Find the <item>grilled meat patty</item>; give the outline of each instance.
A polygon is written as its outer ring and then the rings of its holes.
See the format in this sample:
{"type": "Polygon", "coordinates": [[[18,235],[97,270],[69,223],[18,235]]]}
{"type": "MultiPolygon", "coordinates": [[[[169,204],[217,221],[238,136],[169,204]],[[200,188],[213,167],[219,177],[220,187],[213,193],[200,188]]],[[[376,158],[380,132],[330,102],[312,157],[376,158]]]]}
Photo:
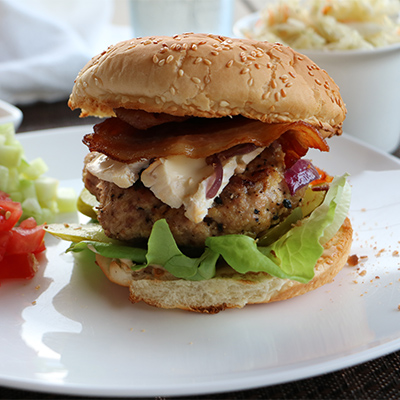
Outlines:
{"type": "MultiPolygon", "coordinates": [[[[305,189],[299,191],[292,197],[284,179],[285,166],[284,159],[284,152],[279,144],[274,143],[251,162],[243,173],[233,176],[220,195],[215,200],[207,215],[202,222],[197,224],[184,217],[185,208],[173,209],[154,196],[154,194],[139,181],[127,189],[120,188],[113,183],[108,182],[98,179],[85,169],[83,177],[86,188],[97,198],[100,203],[98,214],[99,221],[108,236],[125,241],[134,242],[145,240],[149,237],[153,224],[160,219],[165,218],[178,245],[187,246],[203,246],[207,237],[231,234],[245,234],[254,237],[276,224],[290,213],[290,208],[297,206],[301,200],[305,189]]],[[[86,163],[91,159],[91,153],[86,157],[86,163]]]]}

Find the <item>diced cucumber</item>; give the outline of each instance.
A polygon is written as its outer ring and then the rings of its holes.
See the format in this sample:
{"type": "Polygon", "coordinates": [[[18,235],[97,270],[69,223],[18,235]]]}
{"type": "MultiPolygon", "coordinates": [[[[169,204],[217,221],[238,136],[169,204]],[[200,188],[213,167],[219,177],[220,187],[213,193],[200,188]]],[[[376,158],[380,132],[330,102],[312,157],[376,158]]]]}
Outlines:
{"type": "Polygon", "coordinates": [[[65,188],[61,187],[63,188],[58,188],[57,195],[57,201],[59,212],[64,213],[76,211],[77,205],[77,195],[74,189],[72,188],[65,188]]]}
{"type": "Polygon", "coordinates": [[[24,199],[22,193],[18,191],[14,192],[10,192],[8,193],[13,201],[16,202],[22,203],[24,199]]]}
{"type": "Polygon", "coordinates": [[[57,179],[49,177],[40,177],[34,181],[36,189],[36,192],[39,203],[44,204],[56,199],[59,182],[57,179]]]}
{"type": "Polygon", "coordinates": [[[6,192],[8,193],[18,191],[19,189],[19,174],[18,169],[14,167],[15,168],[9,168],[9,179],[6,192]]]}
{"type": "Polygon", "coordinates": [[[17,139],[13,124],[8,124],[0,125],[0,190],[9,194],[13,200],[21,203],[23,210],[23,219],[30,217],[34,217],[38,224],[46,222],[52,222],[56,213],[61,212],[67,212],[76,211],[76,203],[77,197],[75,192],[71,189],[59,189],[59,180],[42,175],[47,172],[48,168],[45,162],[42,158],[37,158],[29,162],[25,159],[23,146],[17,139]]]}
{"type": "Polygon", "coordinates": [[[7,124],[0,125],[0,137],[1,135],[4,139],[4,143],[2,142],[0,142],[6,145],[12,144],[13,140],[14,142],[15,134],[14,125],[11,123],[5,123],[7,124]]]}
{"type": "Polygon", "coordinates": [[[21,204],[23,209],[23,212],[27,215],[32,216],[38,221],[37,219],[40,218],[41,220],[42,213],[42,209],[37,199],[35,198],[29,198],[24,200],[21,204]]]}
{"type": "Polygon", "coordinates": [[[22,195],[24,199],[32,198],[37,199],[36,189],[35,186],[34,182],[29,180],[24,179],[20,181],[20,183],[19,190],[22,195]]]}
{"type": "Polygon", "coordinates": [[[9,177],[9,170],[7,167],[0,165],[0,191],[6,192],[8,187],[9,177]]]}
{"type": "Polygon", "coordinates": [[[41,176],[46,172],[48,171],[48,167],[44,161],[44,160],[40,158],[36,158],[29,163],[27,163],[27,166],[23,168],[22,172],[25,178],[33,180],[37,179],[41,176]]]}
{"type": "Polygon", "coordinates": [[[0,147],[0,165],[10,168],[14,167],[18,167],[21,161],[22,153],[20,147],[15,145],[4,145],[0,147]]]}
{"type": "Polygon", "coordinates": [[[42,210],[41,219],[38,219],[37,222],[39,224],[50,223],[54,221],[54,219],[55,213],[50,210],[47,208],[42,208],[42,210]]]}

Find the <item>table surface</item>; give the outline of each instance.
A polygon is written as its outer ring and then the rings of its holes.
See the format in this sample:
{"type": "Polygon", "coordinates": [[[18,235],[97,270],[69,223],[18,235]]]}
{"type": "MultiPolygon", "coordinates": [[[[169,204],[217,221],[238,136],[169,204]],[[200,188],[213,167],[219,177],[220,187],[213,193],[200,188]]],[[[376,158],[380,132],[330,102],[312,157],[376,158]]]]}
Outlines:
{"type": "MultiPolygon", "coordinates": [[[[393,353],[368,362],[328,374],[289,383],[249,390],[203,396],[184,397],[190,399],[217,399],[221,400],[230,399],[234,400],[245,399],[400,399],[400,351],[393,353]]],[[[67,100],[49,104],[45,103],[38,103],[31,105],[19,107],[25,116],[18,132],[29,132],[42,129],[47,129],[95,123],[99,119],[93,118],[79,119],[79,111],[72,112],[67,106],[67,100]]],[[[7,399],[76,399],[82,397],[66,396],[32,392],[0,387],[0,398],[7,399]]],[[[243,4],[251,11],[257,8],[259,0],[242,0],[243,4]]],[[[400,157],[400,147],[394,152],[395,156],[400,157]]]]}

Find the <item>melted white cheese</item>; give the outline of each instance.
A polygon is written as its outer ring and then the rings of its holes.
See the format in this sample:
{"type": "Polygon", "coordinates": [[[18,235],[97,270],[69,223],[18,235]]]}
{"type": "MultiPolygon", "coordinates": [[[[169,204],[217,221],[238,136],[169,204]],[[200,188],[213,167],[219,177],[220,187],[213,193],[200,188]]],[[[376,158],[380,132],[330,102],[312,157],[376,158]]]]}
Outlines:
{"type": "Polygon", "coordinates": [[[214,168],[207,164],[205,159],[193,159],[183,156],[173,156],[166,158],[159,158],[149,165],[145,162],[139,162],[132,164],[126,164],[114,161],[102,154],[87,165],[87,170],[100,179],[115,183],[118,187],[125,188],[132,186],[138,178],[142,169],[141,180],[145,186],[149,188],[158,199],[173,208],[179,208],[183,205],[185,209],[185,216],[190,220],[196,223],[201,222],[207,214],[214,201],[215,197],[219,196],[233,175],[244,172],[248,164],[264,150],[264,148],[255,148],[257,149],[244,155],[234,156],[222,162],[223,170],[223,176],[221,185],[216,195],[212,198],[208,199],[206,195],[215,180],[214,168]]]}
{"type": "Polygon", "coordinates": [[[149,162],[147,161],[142,161],[130,164],[127,164],[113,160],[103,154],[98,153],[98,155],[86,165],[87,170],[93,175],[102,180],[114,183],[121,188],[127,188],[133,185],[138,180],[140,171],[148,166],[149,162]]]}
{"type": "Polygon", "coordinates": [[[173,208],[179,208],[183,205],[185,209],[185,216],[190,220],[196,223],[202,222],[214,200],[222,191],[228,183],[230,178],[236,173],[240,173],[244,171],[248,163],[260,154],[264,148],[258,148],[247,154],[233,157],[222,162],[223,170],[223,177],[221,185],[216,195],[212,198],[208,199],[206,195],[215,180],[214,170],[212,166],[207,164],[205,159],[191,159],[184,156],[175,156],[158,159],[142,172],[141,179],[144,185],[148,187],[154,194],[159,199],[173,208]]]}

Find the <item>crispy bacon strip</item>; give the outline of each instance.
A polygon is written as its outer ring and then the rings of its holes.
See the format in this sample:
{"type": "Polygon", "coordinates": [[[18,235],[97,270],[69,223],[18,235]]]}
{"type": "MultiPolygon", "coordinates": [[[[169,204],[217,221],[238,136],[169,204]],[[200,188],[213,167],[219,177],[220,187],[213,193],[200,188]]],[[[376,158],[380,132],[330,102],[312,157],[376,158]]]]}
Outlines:
{"type": "Polygon", "coordinates": [[[317,148],[323,151],[328,151],[329,147],[316,129],[310,125],[301,121],[290,123],[268,124],[242,117],[232,118],[192,118],[184,122],[173,122],[153,127],[144,131],[135,128],[118,118],[110,118],[94,126],[94,133],[85,136],[83,142],[88,146],[90,151],[98,151],[119,162],[132,163],[140,160],[177,155],[184,155],[190,158],[204,158],[216,153],[221,152],[243,143],[252,143],[257,146],[268,146],[287,132],[290,136],[289,141],[296,143],[290,147],[300,152],[309,147],[317,148]]]}

